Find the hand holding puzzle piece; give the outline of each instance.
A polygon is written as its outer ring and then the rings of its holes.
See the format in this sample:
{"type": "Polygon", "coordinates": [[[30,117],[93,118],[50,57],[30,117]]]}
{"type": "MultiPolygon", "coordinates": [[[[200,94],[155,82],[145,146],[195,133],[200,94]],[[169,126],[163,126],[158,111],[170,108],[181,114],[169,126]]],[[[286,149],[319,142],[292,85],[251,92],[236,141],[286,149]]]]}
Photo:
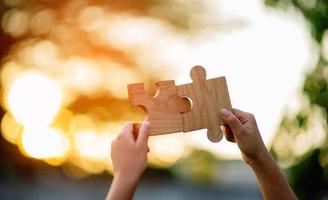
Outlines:
{"type": "Polygon", "coordinates": [[[220,110],[224,108],[232,111],[227,85],[225,77],[220,77],[206,80],[206,70],[200,66],[196,66],[191,69],[190,76],[194,83],[185,84],[176,86],[174,80],[165,81],[161,81],[156,84],[157,88],[157,94],[153,97],[147,94],[146,94],[143,83],[132,84],[128,85],[128,92],[131,106],[139,106],[143,108],[147,114],[148,120],[151,124],[151,135],[156,135],[180,132],[186,132],[208,128],[207,135],[208,139],[213,142],[219,142],[223,136],[220,126],[224,125],[219,115],[220,110]]]}

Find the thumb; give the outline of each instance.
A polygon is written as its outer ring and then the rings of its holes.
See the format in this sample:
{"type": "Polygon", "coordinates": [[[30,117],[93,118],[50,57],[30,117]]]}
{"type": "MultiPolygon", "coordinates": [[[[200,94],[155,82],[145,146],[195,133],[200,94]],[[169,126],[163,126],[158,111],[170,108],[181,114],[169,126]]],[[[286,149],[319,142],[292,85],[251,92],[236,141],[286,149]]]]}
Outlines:
{"type": "Polygon", "coordinates": [[[150,123],[146,121],[147,122],[143,122],[138,134],[137,141],[137,142],[139,145],[143,145],[148,143],[148,139],[150,132],[150,123]]]}
{"type": "Polygon", "coordinates": [[[244,127],[238,118],[232,113],[226,109],[222,109],[220,113],[220,115],[223,121],[229,126],[232,131],[234,135],[237,135],[243,132],[245,129],[244,127]]]}

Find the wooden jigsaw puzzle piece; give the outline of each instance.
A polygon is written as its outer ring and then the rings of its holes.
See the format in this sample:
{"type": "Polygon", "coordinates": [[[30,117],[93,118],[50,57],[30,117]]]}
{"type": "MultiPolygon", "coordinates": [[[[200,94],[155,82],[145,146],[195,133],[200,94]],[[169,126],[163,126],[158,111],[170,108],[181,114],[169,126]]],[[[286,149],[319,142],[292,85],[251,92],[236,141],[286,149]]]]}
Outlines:
{"type": "Polygon", "coordinates": [[[223,136],[220,126],[224,124],[219,115],[220,110],[223,108],[230,110],[232,110],[226,82],[225,77],[222,77],[206,80],[206,72],[204,68],[200,66],[196,66],[192,68],[190,75],[194,83],[192,83],[176,86],[178,98],[184,96],[190,98],[192,102],[192,107],[191,111],[182,114],[183,124],[183,131],[185,132],[207,128],[208,130],[207,135],[209,140],[213,142],[217,142],[221,140],[223,136]]]}
{"type": "MultiPolygon", "coordinates": [[[[128,85],[128,92],[131,106],[137,106],[142,107],[145,111],[147,115],[147,119],[151,124],[151,135],[167,134],[168,133],[183,132],[182,119],[179,112],[183,112],[188,106],[185,102],[177,98],[175,83],[174,81],[161,81],[156,84],[157,88],[157,94],[153,97],[149,95],[145,92],[143,83],[132,84],[128,85]]],[[[135,126],[137,128],[139,127],[135,126]]]]}

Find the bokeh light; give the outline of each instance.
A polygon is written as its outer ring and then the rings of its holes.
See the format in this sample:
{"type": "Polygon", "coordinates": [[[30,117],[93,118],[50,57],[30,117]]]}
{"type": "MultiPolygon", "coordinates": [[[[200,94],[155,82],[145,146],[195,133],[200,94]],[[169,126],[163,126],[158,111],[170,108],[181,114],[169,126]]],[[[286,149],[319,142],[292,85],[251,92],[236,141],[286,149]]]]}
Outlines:
{"type": "Polygon", "coordinates": [[[48,33],[51,29],[56,19],[56,12],[52,9],[46,9],[38,12],[31,18],[31,22],[30,24],[32,32],[34,35],[38,35],[48,33]]]}
{"type": "Polygon", "coordinates": [[[83,158],[90,160],[98,161],[103,162],[109,161],[110,159],[109,143],[113,140],[113,136],[109,134],[99,134],[89,130],[90,131],[86,130],[85,131],[81,131],[74,134],[75,139],[74,140],[74,145],[77,150],[79,155],[83,158]]]}
{"type": "Polygon", "coordinates": [[[22,130],[22,126],[18,124],[14,118],[10,113],[6,113],[4,117],[2,118],[1,123],[1,132],[3,137],[8,141],[12,143],[17,145],[19,141],[22,130]]]}
{"type": "Polygon", "coordinates": [[[25,12],[21,10],[16,9],[12,9],[12,10],[7,11],[4,15],[2,19],[2,27],[4,31],[8,33],[14,37],[17,37],[22,35],[26,33],[29,29],[29,15],[25,12]]]}
{"type": "Polygon", "coordinates": [[[62,102],[62,96],[60,86],[56,82],[49,78],[39,73],[35,72],[26,72],[16,79],[11,86],[8,92],[7,102],[8,108],[18,122],[25,126],[33,126],[41,124],[46,125],[50,124],[58,112],[62,102]]]}
{"type": "Polygon", "coordinates": [[[183,142],[179,137],[170,135],[171,136],[157,136],[156,138],[152,138],[149,145],[152,150],[152,152],[154,156],[155,164],[156,164],[162,167],[167,167],[173,164],[178,160],[184,155],[184,152],[185,146],[183,142]],[[165,149],[165,151],[162,150],[165,149]]]}
{"type": "MultiPolygon", "coordinates": [[[[126,86],[130,83],[144,82],[148,94],[155,93],[155,81],[175,79],[177,84],[190,82],[189,71],[193,65],[204,65],[208,71],[208,77],[225,75],[227,78],[233,106],[257,112],[260,119],[264,119],[263,128],[265,142],[270,142],[280,110],[291,89],[297,84],[298,74],[309,56],[304,23],[264,10],[258,1],[202,1],[185,2],[177,0],[151,4],[141,3],[140,7],[119,2],[93,1],[44,1],[4,0],[5,5],[9,7],[1,19],[1,26],[4,32],[15,41],[1,61],[1,104],[5,111],[1,124],[2,136],[8,141],[18,146],[24,155],[42,160],[52,165],[61,165],[67,175],[75,178],[106,171],[113,172],[110,157],[110,143],[116,136],[126,121],[142,121],[146,115],[139,108],[130,108],[126,86]],[[260,108],[253,98],[259,94],[275,102],[270,111],[260,108]],[[267,80],[278,75],[280,82],[267,80]],[[273,36],[272,31],[281,30],[280,34],[273,36]],[[276,87],[280,87],[279,95],[276,94],[276,87]],[[287,66],[295,66],[295,70],[290,70],[287,66]]],[[[240,159],[240,154],[235,144],[229,144],[223,141],[219,144],[211,144],[207,141],[205,130],[193,133],[158,136],[150,139],[149,161],[152,166],[163,168],[171,167],[193,149],[204,149],[218,156],[230,159],[240,159]]],[[[320,133],[310,140],[306,135],[299,136],[293,150],[287,151],[283,147],[287,140],[276,145],[286,157],[290,153],[297,155],[314,146],[318,145],[323,138],[320,133]]]]}
{"type": "Polygon", "coordinates": [[[34,128],[24,130],[22,134],[22,146],[25,152],[30,156],[34,158],[41,159],[47,159],[62,158],[66,156],[69,150],[70,146],[68,139],[63,133],[58,130],[52,129],[53,128],[41,127],[36,128],[32,127],[34,128]]]}

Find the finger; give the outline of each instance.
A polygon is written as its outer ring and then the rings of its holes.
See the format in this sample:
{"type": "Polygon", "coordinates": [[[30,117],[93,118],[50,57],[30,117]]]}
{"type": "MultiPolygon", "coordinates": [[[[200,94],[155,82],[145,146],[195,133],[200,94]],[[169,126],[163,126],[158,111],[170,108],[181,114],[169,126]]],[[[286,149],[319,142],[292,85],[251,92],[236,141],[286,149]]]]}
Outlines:
{"type": "Polygon", "coordinates": [[[233,108],[232,110],[234,115],[238,118],[240,118],[245,117],[248,113],[238,109],[233,108]]]}
{"type": "Polygon", "coordinates": [[[239,120],[236,116],[226,109],[222,109],[220,113],[220,115],[222,119],[231,129],[234,135],[242,133],[244,130],[245,129],[239,120]]]}
{"type": "Polygon", "coordinates": [[[235,138],[233,134],[231,129],[227,126],[222,126],[222,129],[225,137],[227,141],[232,142],[236,143],[235,138]]]}
{"type": "Polygon", "coordinates": [[[126,123],[122,129],[122,130],[119,136],[130,140],[133,140],[133,124],[129,122],[127,123],[126,123]]]}
{"type": "Polygon", "coordinates": [[[142,145],[147,145],[150,132],[150,123],[146,121],[147,122],[143,122],[143,123],[138,134],[137,140],[137,144],[142,145]]]}
{"type": "Polygon", "coordinates": [[[253,119],[254,119],[254,115],[250,113],[242,111],[238,109],[233,109],[233,112],[235,116],[239,119],[242,124],[243,124],[253,119]]]}

